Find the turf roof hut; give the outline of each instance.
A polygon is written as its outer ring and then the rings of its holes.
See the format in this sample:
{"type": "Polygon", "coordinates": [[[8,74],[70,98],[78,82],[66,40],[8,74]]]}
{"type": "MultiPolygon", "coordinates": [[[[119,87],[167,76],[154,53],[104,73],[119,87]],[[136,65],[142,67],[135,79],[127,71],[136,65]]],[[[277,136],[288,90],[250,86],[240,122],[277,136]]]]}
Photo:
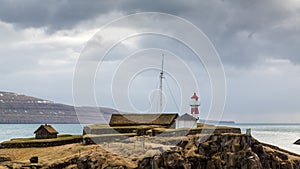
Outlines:
{"type": "Polygon", "coordinates": [[[175,121],[178,116],[178,114],[112,114],[109,125],[113,127],[116,126],[130,126],[149,125],[157,125],[162,126],[168,128],[175,128],[175,121]]]}
{"type": "Polygon", "coordinates": [[[58,133],[51,125],[45,124],[46,125],[42,125],[34,132],[36,140],[37,139],[44,139],[57,138],[57,135],[58,133]]]}

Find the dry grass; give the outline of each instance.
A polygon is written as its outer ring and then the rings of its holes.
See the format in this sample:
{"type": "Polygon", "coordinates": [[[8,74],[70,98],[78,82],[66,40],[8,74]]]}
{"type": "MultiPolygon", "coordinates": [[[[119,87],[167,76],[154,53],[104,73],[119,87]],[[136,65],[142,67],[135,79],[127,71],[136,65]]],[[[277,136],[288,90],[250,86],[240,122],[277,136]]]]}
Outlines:
{"type": "Polygon", "coordinates": [[[131,138],[130,142],[126,143],[117,142],[109,143],[104,143],[97,145],[70,144],[61,146],[37,148],[20,148],[0,149],[0,156],[2,155],[9,156],[12,160],[14,162],[29,163],[29,159],[34,156],[39,156],[39,163],[45,166],[49,165],[54,163],[67,161],[77,156],[77,157],[90,155],[96,153],[101,154],[101,156],[105,158],[107,164],[118,164],[123,165],[125,164],[133,168],[137,167],[138,160],[146,156],[150,156],[154,154],[158,154],[160,153],[159,149],[166,151],[175,146],[159,144],[159,140],[156,144],[144,138],[132,137],[131,138]]]}
{"type": "Polygon", "coordinates": [[[47,142],[46,143],[59,141],[63,141],[75,139],[79,138],[78,139],[82,138],[82,136],[80,135],[59,135],[58,138],[47,139],[43,139],[27,138],[20,138],[12,139],[9,141],[5,141],[0,144],[18,143],[43,143],[47,142]]]}
{"type": "Polygon", "coordinates": [[[96,128],[112,128],[107,124],[91,124],[93,125],[84,126],[87,128],[93,129],[96,128]]]}
{"type": "Polygon", "coordinates": [[[111,152],[104,149],[99,145],[91,145],[85,146],[81,144],[70,144],[66,145],[53,147],[41,148],[31,148],[13,149],[15,148],[9,149],[0,149],[0,155],[2,155],[9,156],[12,160],[14,162],[29,163],[29,159],[34,156],[38,156],[39,158],[39,163],[45,166],[47,166],[54,163],[68,161],[68,159],[71,159],[75,157],[81,157],[89,155],[96,153],[100,154],[104,157],[105,157],[108,164],[127,164],[128,166],[132,166],[132,168],[136,167],[136,163],[129,159],[124,159],[111,152]]]}
{"type": "Polygon", "coordinates": [[[70,144],[68,145],[58,146],[54,147],[32,148],[16,148],[0,149],[0,154],[4,154],[10,156],[12,160],[12,161],[25,162],[29,162],[29,159],[33,156],[38,156],[41,163],[49,163],[54,162],[54,161],[63,157],[67,157],[72,156],[91,149],[94,146],[89,146],[89,147],[81,145],[82,144],[70,144]]]}

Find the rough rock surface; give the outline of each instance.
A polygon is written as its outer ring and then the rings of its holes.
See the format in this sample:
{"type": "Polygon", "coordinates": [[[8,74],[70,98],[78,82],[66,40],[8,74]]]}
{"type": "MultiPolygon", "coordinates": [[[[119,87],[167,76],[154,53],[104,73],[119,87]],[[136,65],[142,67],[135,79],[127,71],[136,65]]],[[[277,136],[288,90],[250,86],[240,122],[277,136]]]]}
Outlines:
{"type": "Polygon", "coordinates": [[[9,156],[5,155],[0,155],[0,164],[2,162],[11,161],[11,158],[9,156]]]}
{"type": "MultiPolygon", "coordinates": [[[[158,149],[143,153],[146,154],[138,158],[124,157],[108,152],[103,149],[91,149],[85,153],[83,153],[79,156],[75,155],[71,157],[58,159],[53,162],[45,164],[39,164],[46,168],[61,168],[86,169],[90,168],[109,169],[123,169],[127,168],[146,169],[300,169],[300,156],[298,155],[268,144],[261,143],[250,136],[242,134],[217,134],[210,136],[196,135],[179,138],[181,141],[177,142],[177,147],[166,151],[158,149]]],[[[178,138],[159,138],[167,140],[162,144],[166,144],[178,138]]],[[[127,143],[123,143],[125,148],[127,143]]]]}
{"type": "Polygon", "coordinates": [[[234,169],[232,168],[245,169],[300,169],[300,156],[280,149],[277,147],[261,143],[247,135],[240,135],[222,134],[220,135],[214,135],[204,142],[198,142],[199,138],[195,137],[190,137],[189,141],[183,141],[178,145],[182,147],[183,151],[165,152],[157,157],[144,158],[139,164],[139,168],[147,168],[151,169],[153,166],[157,168],[169,168],[176,169],[174,168],[193,169],[234,169]]]}

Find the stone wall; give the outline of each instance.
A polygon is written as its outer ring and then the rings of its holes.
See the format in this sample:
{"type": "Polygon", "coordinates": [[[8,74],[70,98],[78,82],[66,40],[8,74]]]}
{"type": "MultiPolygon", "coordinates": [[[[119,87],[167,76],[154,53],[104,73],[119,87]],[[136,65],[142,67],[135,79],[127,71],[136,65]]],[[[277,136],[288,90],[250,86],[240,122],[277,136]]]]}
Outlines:
{"type": "Polygon", "coordinates": [[[136,133],[138,135],[149,135],[154,136],[159,135],[168,137],[171,136],[181,136],[197,134],[210,134],[231,133],[239,133],[240,135],[241,131],[240,128],[228,127],[202,127],[187,129],[171,129],[165,128],[161,126],[131,126],[123,127],[125,126],[106,127],[108,126],[102,127],[93,127],[85,126],[83,132],[84,135],[89,134],[97,135],[116,134],[136,133]]]}
{"type": "Polygon", "coordinates": [[[48,139],[47,140],[37,141],[19,142],[11,141],[0,143],[0,148],[24,148],[39,147],[43,147],[58,146],[68,144],[77,143],[81,143],[82,141],[82,137],[77,137],[79,138],[66,139],[54,140],[52,141],[48,139]]]}
{"type": "Polygon", "coordinates": [[[125,134],[116,134],[100,135],[85,135],[83,138],[83,144],[86,145],[97,144],[106,142],[110,143],[111,142],[121,142],[127,139],[129,138],[127,137],[132,137],[136,136],[136,133],[129,133],[125,134]]]}
{"type": "Polygon", "coordinates": [[[204,128],[186,129],[168,130],[161,130],[153,129],[152,131],[152,135],[155,136],[157,135],[162,136],[168,137],[173,136],[184,136],[188,135],[203,134],[213,134],[230,133],[235,133],[240,134],[241,132],[240,128],[231,128],[227,127],[229,128],[204,128]]]}

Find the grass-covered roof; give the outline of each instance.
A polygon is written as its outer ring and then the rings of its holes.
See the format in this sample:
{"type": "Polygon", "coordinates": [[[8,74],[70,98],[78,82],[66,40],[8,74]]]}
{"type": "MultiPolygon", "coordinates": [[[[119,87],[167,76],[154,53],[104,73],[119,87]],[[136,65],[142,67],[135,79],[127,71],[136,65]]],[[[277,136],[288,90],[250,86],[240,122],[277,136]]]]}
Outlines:
{"type": "Polygon", "coordinates": [[[110,125],[111,126],[120,126],[139,125],[161,125],[168,126],[173,124],[178,115],[179,114],[168,114],[162,113],[164,114],[114,114],[111,116],[110,125]]]}

